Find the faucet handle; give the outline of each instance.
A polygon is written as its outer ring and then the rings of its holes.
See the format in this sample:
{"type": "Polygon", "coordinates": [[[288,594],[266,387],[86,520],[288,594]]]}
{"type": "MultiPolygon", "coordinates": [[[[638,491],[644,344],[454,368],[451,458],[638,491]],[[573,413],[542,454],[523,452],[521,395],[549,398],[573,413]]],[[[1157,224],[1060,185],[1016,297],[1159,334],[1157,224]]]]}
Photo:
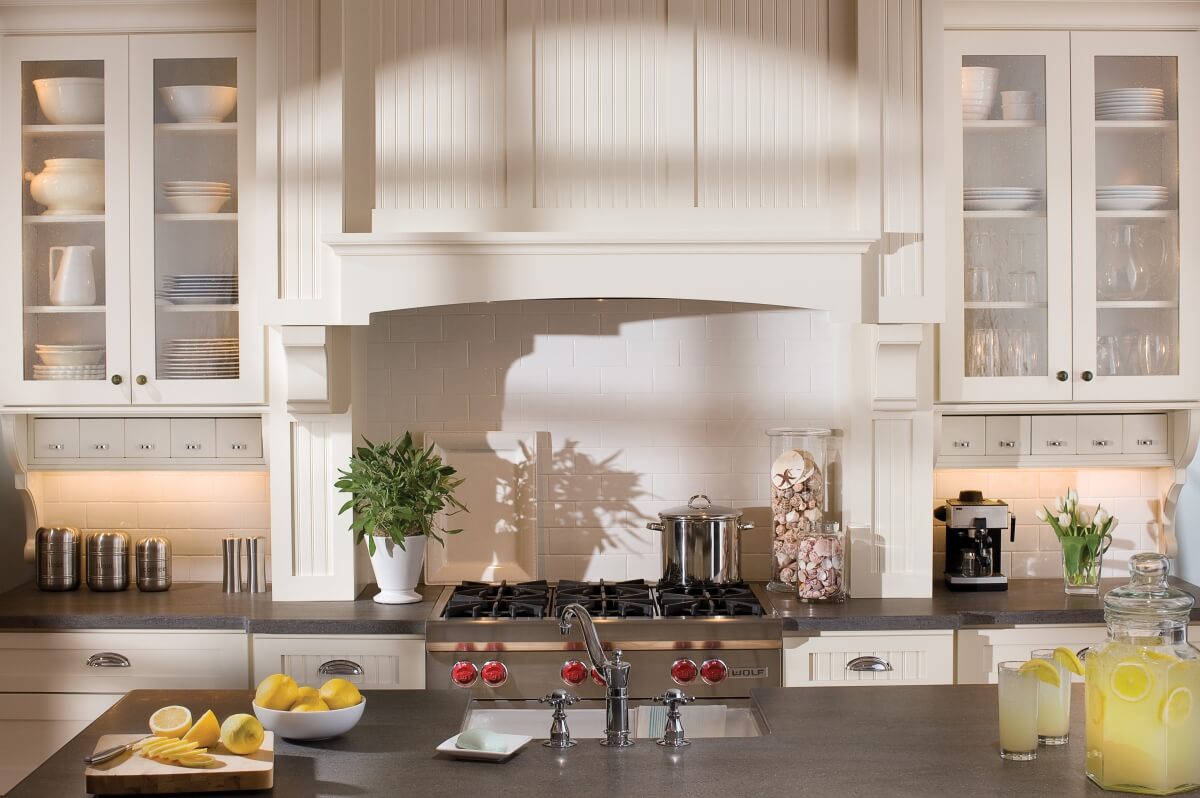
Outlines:
{"type": "Polygon", "coordinates": [[[538,703],[550,704],[553,709],[557,712],[561,711],[566,707],[574,704],[581,700],[579,697],[568,692],[562,689],[556,689],[549,694],[538,699],[538,703]]]}
{"type": "Polygon", "coordinates": [[[682,690],[677,688],[671,688],[655,698],[655,701],[666,705],[668,710],[668,714],[678,714],[680,706],[694,702],[695,698],[684,694],[682,690]]]}
{"type": "Polygon", "coordinates": [[[549,703],[553,709],[553,715],[548,739],[542,743],[546,747],[560,749],[573,747],[576,743],[571,738],[566,718],[565,707],[580,701],[579,697],[557,688],[549,694],[538,699],[539,703],[549,703]]]}
{"type": "Polygon", "coordinates": [[[695,700],[694,698],[686,695],[680,689],[670,688],[654,700],[667,705],[667,715],[664,725],[662,738],[656,743],[661,746],[676,748],[684,747],[690,744],[686,737],[682,723],[680,707],[695,700]]]}

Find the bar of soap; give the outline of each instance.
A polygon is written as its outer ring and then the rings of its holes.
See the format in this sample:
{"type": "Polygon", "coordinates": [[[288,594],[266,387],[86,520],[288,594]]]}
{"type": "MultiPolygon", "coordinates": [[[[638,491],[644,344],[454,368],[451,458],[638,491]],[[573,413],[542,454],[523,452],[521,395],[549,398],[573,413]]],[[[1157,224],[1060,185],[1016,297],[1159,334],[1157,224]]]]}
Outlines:
{"type": "Polygon", "coordinates": [[[487,730],[479,729],[471,729],[458,735],[455,744],[456,748],[501,753],[508,751],[508,745],[504,736],[487,730]]]}

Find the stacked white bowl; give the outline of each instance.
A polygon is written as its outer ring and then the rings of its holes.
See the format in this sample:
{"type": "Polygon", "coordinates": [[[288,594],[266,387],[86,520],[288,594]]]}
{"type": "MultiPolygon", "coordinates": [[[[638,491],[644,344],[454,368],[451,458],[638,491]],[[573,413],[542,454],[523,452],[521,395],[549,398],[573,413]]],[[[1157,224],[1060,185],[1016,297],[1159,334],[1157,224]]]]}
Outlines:
{"type": "Polygon", "coordinates": [[[996,95],[999,73],[998,67],[961,67],[961,90],[963,120],[982,120],[990,118],[996,95]]]}
{"type": "Polygon", "coordinates": [[[178,213],[216,213],[231,197],[231,187],[229,183],[210,181],[175,180],[162,183],[163,194],[168,204],[178,213]]]}
{"type": "Polygon", "coordinates": [[[1002,118],[1006,120],[1037,120],[1038,93],[1034,91],[1000,91],[1002,106],[1002,118]]]}

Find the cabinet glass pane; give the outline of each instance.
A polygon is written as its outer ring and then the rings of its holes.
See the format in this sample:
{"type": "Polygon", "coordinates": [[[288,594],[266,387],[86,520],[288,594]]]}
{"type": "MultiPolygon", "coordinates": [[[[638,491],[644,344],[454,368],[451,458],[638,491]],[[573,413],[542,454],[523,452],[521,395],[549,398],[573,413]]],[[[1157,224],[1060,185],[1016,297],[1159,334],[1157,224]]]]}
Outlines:
{"type": "Polygon", "coordinates": [[[237,379],[239,375],[238,325],[238,146],[236,58],[201,58],[197,59],[159,59],[154,62],[155,277],[156,287],[155,332],[157,379],[237,379]]]}
{"type": "Polygon", "coordinates": [[[105,380],[106,339],[105,296],[104,62],[97,60],[24,61],[21,66],[22,177],[22,242],[23,367],[25,380],[105,380]]]}
{"type": "Polygon", "coordinates": [[[975,55],[962,58],[964,270],[964,296],[965,374],[970,377],[1046,376],[1047,372],[1047,275],[1046,190],[1045,59],[1041,56],[999,56],[975,55]]]}
{"type": "Polygon", "coordinates": [[[1096,214],[1097,375],[1106,376],[1178,375],[1181,340],[1179,334],[1179,260],[1178,212],[1177,61],[1175,57],[1107,56],[1095,58],[1096,214]]]}

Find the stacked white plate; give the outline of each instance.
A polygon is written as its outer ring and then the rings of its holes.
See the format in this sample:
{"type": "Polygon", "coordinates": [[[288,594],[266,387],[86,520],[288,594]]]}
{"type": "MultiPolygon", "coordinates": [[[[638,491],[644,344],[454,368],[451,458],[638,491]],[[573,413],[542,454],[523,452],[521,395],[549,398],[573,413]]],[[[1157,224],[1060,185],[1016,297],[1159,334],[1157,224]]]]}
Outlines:
{"type": "Polygon", "coordinates": [[[1096,120],[1103,120],[1147,121],[1160,120],[1165,117],[1164,90],[1156,88],[1124,88],[1096,92],[1096,120]]]}
{"type": "Polygon", "coordinates": [[[102,362],[104,358],[105,345],[101,344],[62,345],[36,344],[35,351],[45,367],[63,368],[92,367],[103,369],[102,362]]]}
{"type": "Polygon", "coordinates": [[[196,274],[183,274],[165,276],[158,297],[176,305],[216,304],[238,304],[238,277],[234,275],[196,274]]]}
{"type": "Polygon", "coordinates": [[[987,187],[964,188],[964,211],[1012,211],[1027,210],[1033,208],[1043,200],[1043,189],[1012,186],[993,186],[987,187]]]}
{"type": "Polygon", "coordinates": [[[237,379],[239,367],[238,338],[203,338],[198,339],[174,339],[167,341],[160,358],[159,377],[169,379],[237,379]]]}
{"type": "Polygon", "coordinates": [[[102,380],[105,376],[105,369],[103,365],[89,366],[48,366],[34,364],[33,369],[33,375],[35,380],[43,381],[48,380],[54,381],[67,380],[102,380]]]}
{"type": "Polygon", "coordinates": [[[163,194],[168,204],[178,213],[215,213],[231,198],[231,187],[229,183],[210,181],[198,181],[178,180],[162,182],[163,194]]]}
{"type": "Polygon", "coordinates": [[[1152,210],[1164,208],[1169,199],[1169,189],[1164,186],[1140,185],[1114,185],[1110,186],[1097,186],[1096,210],[1152,210]]]}

